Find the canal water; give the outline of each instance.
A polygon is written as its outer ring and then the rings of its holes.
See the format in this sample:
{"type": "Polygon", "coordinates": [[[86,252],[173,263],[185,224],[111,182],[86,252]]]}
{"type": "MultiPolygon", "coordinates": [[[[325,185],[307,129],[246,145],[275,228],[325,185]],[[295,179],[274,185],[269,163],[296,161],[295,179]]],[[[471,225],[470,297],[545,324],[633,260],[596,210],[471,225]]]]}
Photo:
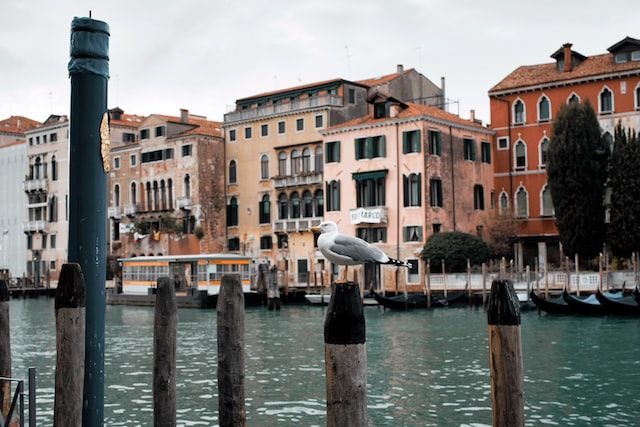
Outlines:
{"type": "MultiPolygon", "coordinates": [[[[391,312],[366,306],[368,370],[368,408],[371,426],[482,426],[491,424],[486,318],[482,310],[461,307],[429,311],[391,312]]],[[[525,312],[522,321],[525,385],[526,425],[593,426],[630,426],[640,424],[640,319],[605,317],[557,317],[525,312]]],[[[279,313],[260,308],[248,308],[246,316],[246,389],[248,426],[288,425],[323,426],[325,422],[323,347],[323,310],[320,306],[284,306],[279,313]]],[[[153,308],[107,306],[106,345],[105,426],[152,426],[152,362],[153,308]]],[[[216,350],[216,320],[214,310],[181,309],[179,313],[177,366],[178,424],[188,426],[211,426],[217,424],[216,350]]],[[[37,426],[52,425],[55,352],[55,324],[53,299],[28,299],[10,301],[14,376],[26,375],[26,368],[33,366],[38,369],[37,426]]]]}

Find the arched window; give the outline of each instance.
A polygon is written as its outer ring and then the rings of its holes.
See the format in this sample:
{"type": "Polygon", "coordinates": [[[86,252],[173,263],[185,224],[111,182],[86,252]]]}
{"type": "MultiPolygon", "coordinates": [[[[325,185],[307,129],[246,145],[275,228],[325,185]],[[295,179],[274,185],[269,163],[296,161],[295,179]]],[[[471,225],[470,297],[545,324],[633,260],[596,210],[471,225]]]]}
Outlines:
{"type": "Polygon", "coordinates": [[[236,162],[235,160],[231,160],[229,164],[229,183],[233,184],[236,183],[237,179],[236,172],[236,162]]]}
{"type": "Polygon", "coordinates": [[[137,187],[135,182],[132,182],[130,186],[130,204],[132,205],[136,205],[137,203],[137,187]]]}
{"type": "Polygon", "coordinates": [[[158,183],[157,181],[153,181],[153,202],[154,210],[159,210],[160,203],[159,196],[159,188],[158,183]]]}
{"type": "Polygon", "coordinates": [[[146,210],[149,211],[153,210],[152,199],[151,186],[150,182],[146,182],[146,210]]]}
{"type": "Polygon", "coordinates": [[[51,160],[51,178],[54,182],[55,181],[58,179],[58,169],[57,165],[56,156],[54,155],[51,160]]]}
{"type": "Polygon", "coordinates": [[[238,224],[238,203],[236,197],[231,197],[231,198],[227,207],[227,226],[237,226],[238,224]]]}
{"type": "Polygon", "coordinates": [[[304,148],[304,149],[302,153],[302,172],[305,173],[309,173],[311,169],[311,150],[308,148],[304,148]]]}
{"type": "Polygon", "coordinates": [[[260,164],[261,166],[261,179],[268,179],[269,177],[269,163],[268,156],[265,154],[261,156],[260,164]]]}
{"type": "Polygon", "coordinates": [[[291,175],[297,175],[300,171],[300,153],[299,151],[294,149],[291,153],[291,175]]]}
{"type": "Polygon", "coordinates": [[[265,194],[262,198],[260,202],[259,211],[259,220],[260,224],[265,224],[270,223],[270,199],[268,194],[265,194]]]}
{"type": "Polygon", "coordinates": [[[614,147],[614,140],[612,135],[608,131],[603,134],[603,140],[609,149],[610,153],[613,153],[614,147]]]}
{"type": "Polygon", "coordinates": [[[544,138],[540,141],[539,150],[539,164],[540,168],[544,168],[546,166],[547,160],[547,152],[549,145],[549,139],[546,137],[542,137],[544,138]]]}
{"type": "Polygon", "coordinates": [[[280,193],[278,197],[278,203],[279,219],[287,219],[288,217],[288,198],[286,194],[284,193],[280,193]]]}
{"type": "Polygon", "coordinates": [[[525,189],[522,186],[517,190],[515,199],[516,201],[516,216],[519,218],[528,218],[528,195],[525,189]]]}
{"type": "Polygon", "coordinates": [[[509,206],[509,202],[507,193],[503,191],[502,191],[499,197],[499,213],[502,215],[506,215],[508,211],[509,206]]]}
{"type": "Polygon", "coordinates": [[[298,193],[294,191],[291,195],[290,199],[291,205],[291,218],[300,218],[301,211],[300,210],[300,197],[298,193]]]}
{"type": "Polygon", "coordinates": [[[539,213],[543,216],[554,216],[554,210],[553,203],[550,190],[547,184],[542,189],[540,196],[541,208],[539,213]]]}
{"type": "Polygon", "coordinates": [[[613,112],[613,95],[611,91],[605,86],[600,93],[598,98],[599,104],[599,113],[609,113],[613,112]]]}
{"type": "Polygon", "coordinates": [[[522,140],[518,140],[514,147],[514,162],[516,170],[521,170],[525,169],[527,164],[526,157],[526,146],[522,140]]]}
{"type": "Polygon", "coordinates": [[[168,190],[168,203],[169,209],[173,209],[174,208],[173,199],[173,183],[171,178],[169,178],[167,182],[168,190]]]}
{"type": "Polygon", "coordinates": [[[314,217],[313,216],[313,199],[312,194],[309,190],[305,190],[303,194],[302,201],[302,216],[306,218],[314,217]]]}
{"type": "Polygon", "coordinates": [[[516,124],[524,124],[525,122],[525,106],[522,100],[518,99],[514,102],[513,107],[513,123],[516,124]]]}
{"type": "Polygon", "coordinates": [[[332,180],[332,181],[326,184],[327,194],[327,211],[336,211],[340,210],[340,182],[336,180],[332,180]]]}
{"type": "Polygon", "coordinates": [[[314,195],[314,206],[315,216],[318,217],[322,217],[324,214],[324,195],[322,190],[317,190],[314,195]]]}
{"type": "Polygon", "coordinates": [[[278,175],[282,177],[287,175],[287,158],[286,153],[282,151],[278,155],[278,175]]]}
{"type": "Polygon", "coordinates": [[[543,94],[538,103],[538,121],[545,122],[545,121],[549,121],[551,116],[550,103],[548,98],[544,95],[543,94]]]}
{"type": "Polygon", "coordinates": [[[43,177],[41,173],[42,163],[41,158],[38,156],[35,161],[35,174],[34,178],[37,180],[42,178],[40,177],[43,177]]]}
{"type": "Polygon", "coordinates": [[[408,176],[403,176],[403,180],[404,206],[421,206],[421,181],[420,176],[422,175],[413,173],[408,176]]]}
{"type": "Polygon", "coordinates": [[[190,176],[187,173],[184,178],[184,197],[186,198],[190,198],[191,190],[190,192],[191,188],[190,176]]]}
{"type": "Polygon", "coordinates": [[[48,221],[51,222],[57,222],[58,218],[58,211],[57,198],[54,194],[49,200],[48,211],[48,221]]]}
{"type": "Polygon", "coordinates": [[[323,157],[323,150],[322,146],[318,146],[315,150],[315,161],[314,170],[317,172],[322,172],[323,170],[323,166],[324,162],[323,157]]]}
{"type": "Polygon", "coordinates": [[[567,99],[567,104],[569,105],[573,103],[579,103],[580,101],[580,99],[578,95],[574,93],[572,93],[567,99]]]}
{"type": "Polygon", "coordinates": [[[160,184],[161,202],[161,209],[166,211],[167,207],[167,203],[166,190],[165,181],[161,180],[160,184]]]}
{"type": "Polygon", "coordinates": [[[119,205],[120,207],[120,186],[117,184],[116,183],[114,187],[113,200],[114,206],[118,207],[119,205]]]}

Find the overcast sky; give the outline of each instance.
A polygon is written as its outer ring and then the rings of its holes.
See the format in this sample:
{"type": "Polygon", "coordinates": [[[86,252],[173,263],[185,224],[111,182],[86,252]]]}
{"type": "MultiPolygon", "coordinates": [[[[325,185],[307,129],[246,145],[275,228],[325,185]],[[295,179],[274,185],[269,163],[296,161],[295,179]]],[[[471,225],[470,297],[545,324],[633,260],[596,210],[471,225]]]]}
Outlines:
{"type": "Polygon", "coordinates": [[[41,121],[51,114],[68,114],[70,89],[67,71],[70,24],[73,16],[87,16],[90,8],[94,18],[106,21],[111,27],[110,58],[109,107],[119,106],[128,113],[144,115],[154,113],[178,115],[180,107],[219,121],[237,99],[270,90],[339,77],[356,80],[395,72],[396,64],[414,67],[439,86],[441,76],[445,76],[447,97],[460,102],[449,106],[451,111],[467,118],[471,108],[481,120],[489,121],[487,90],[520,65],[550,62],[549,55],[566,42],[573,42],[575,50],[585,55],[604,53],[607,48],[627,35],[640,38],[638,1],[540,0],[535,2],[486,0],[370,0],[366,1],[330,0],[265,0],[95,1],[5,0],[0,4],[0,119],[19,114],[41,121]]]}

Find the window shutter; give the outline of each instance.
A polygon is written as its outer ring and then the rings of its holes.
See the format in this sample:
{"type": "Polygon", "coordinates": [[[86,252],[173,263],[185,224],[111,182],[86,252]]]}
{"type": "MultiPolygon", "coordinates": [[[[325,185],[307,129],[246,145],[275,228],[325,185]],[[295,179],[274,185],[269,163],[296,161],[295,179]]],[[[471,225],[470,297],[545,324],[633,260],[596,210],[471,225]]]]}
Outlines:
{"type": "Polygon", "coordinates": [[[335,210],[340,210],[340,181],[338,180],[335,185],[336,185],[336,203],[335,210]]]}
{"type": "Polygon", "coordinates": [[[354,143],[355,151],[355,159],[358,160],[360,159],[359,153],[360,149],[359,150],[362,139],[355,139],[355,145],[354,143]]]}
{"type": "Polygon", "coordinates": [[[333,147],[334,153],[333,152],[334,156],[333,157],[336,162],[339,162],[340,160],[340,141],[338,141],[334,143],[333,147]]]}
{"type": "Polygon", "coordinates": [[[379,157],[386,157],[386,137],[387,136],[383,135],[378,138],[380,138],[379,143],[379,157]]]}
{"type": "Polygon", "coordinates": [[[404,174],[403,177],[403,202],[406,208],[409,204],[409,190],[408,179],[404,174]]]}
{"type": "Polygon", "coordinates": [[[326,200],[327,210],[330,211],[332,210],[331,197],[331,190],[330,183],[327,182],[325,185],[325,190],[326,200]]]}
{"type": "Polygon", "coordinates": [[[373,138],[371,137],[366,137],[364,157],[370,159],[374,157],[373,142],[373,138]]]}
{"type": "Polygon", "coordinates": [[[402,144],[403,148],[402,150],[403,154],[406,154],[408,151],[408,134],[407,132],[403,132],[402,144]]]}
{"type": "Polygon", "coordinates": [[[421,186],[421,174],[417,174],[417,206],[421,206],[421,193],[422,195],[421,186]]]}
{"type": "Polygon", "coordinates": [[[415,152],[421,152],[422,141],[421,136],[421,132],[422,131],[418,130],[415,132],[417,133],[416,144],[417,145],[416,148],[415,152]]]}

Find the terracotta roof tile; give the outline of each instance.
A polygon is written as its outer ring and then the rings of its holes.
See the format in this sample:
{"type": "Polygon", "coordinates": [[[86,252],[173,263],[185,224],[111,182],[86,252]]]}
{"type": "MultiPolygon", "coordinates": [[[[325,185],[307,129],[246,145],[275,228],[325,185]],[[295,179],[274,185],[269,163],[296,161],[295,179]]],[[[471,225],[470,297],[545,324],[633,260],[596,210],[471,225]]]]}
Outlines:
{"type": "Polygon", "coordinates": [[[385,75],[378,77],[358,81],[356,82],[370,87],[385,84],[415,69],[411,68],[410,69],[404,70],[403,73],[398,73],[398,72],[385,75]]]}
{"type": "Polygon", "coordinates": [[[112,118],[110,122],[111,125],[115,125],[131,127],[138,127],[146,117],[142,116],[127,114],[121,114],[120,119],[116,120],[112,118]]]}
{"type": "Polygon", "coordinates": [[[12,116],[7,119],[1,120],[0,123],[0,132],[5,133],[22,134],[26,131],[34,128],[40,125],[40,122],[33,120],[23,116],[12,116]]]}
{"type": "Polygon", "coordinates": [[[265,92],[247,97],[238,99],[237,98],[236,102],[240,102],[252,99],[275,95],[288,92],[296,91],[323,85],[332,83],[336,83],[344,81],[343,79],[339,78],[335,78],[333,79],[327,80],[306,84],[283,89],[265,92]]]}

